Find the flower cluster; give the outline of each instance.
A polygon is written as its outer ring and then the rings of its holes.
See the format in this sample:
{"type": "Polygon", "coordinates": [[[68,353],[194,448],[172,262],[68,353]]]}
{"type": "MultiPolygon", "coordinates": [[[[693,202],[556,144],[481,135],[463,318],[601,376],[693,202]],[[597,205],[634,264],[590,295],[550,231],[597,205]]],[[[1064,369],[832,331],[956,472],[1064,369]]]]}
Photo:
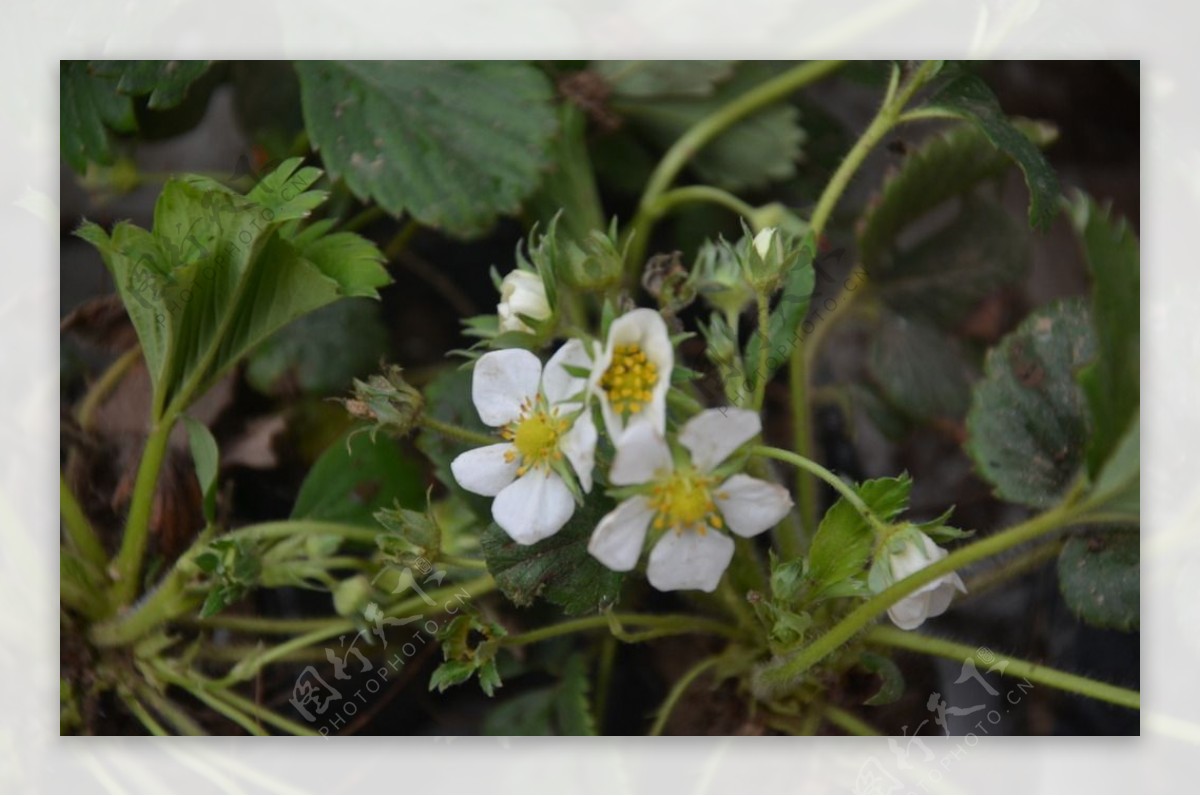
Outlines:
{"type": "MultiPolygon", "coordinates": [[[[612,320],[603,341],[570,339],[551,356],[544,368],[535,355],[523,349],[502,349],[483,354],[475,364],[471,396],[482,421],[498,430],[501,442],[462,453],[451,464],[453,475],[464,489],[493,498],[494,522],[519,544],[531,545],[562,530],[592,487],[599,434],[592,412],[597,406],[614,453],[605,481],[620,502],[594,529],[588,548],[592,555],[614,571],[629,571],[636,566],[649,538],[653,539],[647,565],[647,579],[659,590],[716,588],[733,555],[734,543],[724,531],[748,538],[771,528],[791,510],[792,500],[783,487],[740,473],[735,451],[762,431],[757,413],[738,409],[710,409],[693,416],[671,439],[667,434],[667,397],[674,368],[674,348],[662,316],[652,309],[635,309],[612,320]]],[[[506,282],[499,310],[502,319],[550,315],[537,301],[543,295],[523,278],[506,282]]]]}

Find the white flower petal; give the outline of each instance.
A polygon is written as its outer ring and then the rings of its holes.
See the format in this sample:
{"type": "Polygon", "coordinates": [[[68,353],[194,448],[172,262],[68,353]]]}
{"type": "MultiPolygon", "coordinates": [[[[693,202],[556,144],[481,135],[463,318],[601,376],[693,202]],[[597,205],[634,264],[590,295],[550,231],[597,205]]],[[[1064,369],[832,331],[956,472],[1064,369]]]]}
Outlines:
{"type": "MultiPolygon", "coordinates": [[[[564,403],[569,399],[585,390],[587,386],[587,379],[572,375],[563,368],[564,365],[587,368],[591,367],[591,360],[581,340],[571,339],[559,348],[547,362],[542,378],[543,393],[551,405],[564,403]]],[[[564,410],[570,411],[577,407],[565,405],[564,410]]]]}
{"type": "Polygon", "coordinates": [[[761,420],[759,414],[749,410],[733,408],[715,408],[701,411],[685,424],[678,435],[679,442],[690,451],[694,466],[702,472],[707,472],[721,463],[735,450],[761,432],[761,420]]]}
{"type": "Polygon", "coordinates": [[[635,496],[620,503],[600,521],[592,535],[587,550],[610,570],[625,572],[634,568],[639,558],[653,513],[646,498],[641,496],[635,496]]]}
{"type": "Polygon", "coordinates": [[[631,426],[624,435],[615,441],[617,448],[609,475],[609,482],[616,486],[626,486],[646,483],[655,480],[658,473],[672,471],[672,458],[666,441],[651,425],[643,423],[631,426]]]}
{"type": "Polygon", "coordinates": [[[714,498],[729,529],[740,536],[751,537],[769,529],[782,520],[792,508],[793,502],[787,490],[779,485],[742,474],[736,474],[725,481],[716,491],[714,498]]]}
{"type": "Polygon", "coordinates": [[[539,320],[545,319],[552,314],[548,303],[544,284],[539,274],[528,271],[517,269],[506,275],[502,281],[500,290],[501,296],[497,309],[500,332],[512,331],[531,332],[530,327],[519,317],[522,315],[539,320]]]}
{"type": "Polygon", "coordinates": [[[503,489],[497,496],[492,506],[493,519],[515,541],[523,545],[531,545],[558,532],[572,516],[575,508],[574,498],[558,474],[535,467],[503,489]]]}
{"type": "Polygon", "coordinates": [[[936,588],[929,592],[928,612],[927,616],[931,618],[946,613],[955,595],[956,587],[961,587],[964,592],[966,587],[959,578],[957,586],[954,581],[959,576],[955,575],[941,578],[937,583],[936,588]]]}
{"type": "Polygon", "coordinates": [[[892,606],[888,611],[889,617],[898,628],[905,630],[912,630],[922,625],[929,614],[929,593],[922,591],[904,598],[892,606]]]}
{"type": "Polygon", "coordinates": [[[481,419],[486,424],[496,428],[519,418],[521,402],[535,396],[539,388],[542,368],[539,360],[534,354],[523,349],[505,349],[485,354],[476,362],[472,381],[472,399],[481,419]]]}
{"type": "Polygon", "coordinates": [[[615,440],[619,439],[629,427],[641,423],[649,423],[660,434],[665,434],[666,398],[674,365],[674,351],[665,321],[657,311],[646,308],[638,308],[622,315],[611,324],[604,352],[594,366],[589,388],[600,396],[603,415],[610,436],[615,440]],[[648,361],[656,366],[659,377],[651,391],[651,399],[638,413],[626,419],[612,410],[607,396],[599,386],[599,381],[611,364],[615,346],[635,344],[646,354],[648,361]]]}
{"type": "Polygon", "coordinates": [[[661,591],[695,589],[710,592],[716,589],[734,554],[734,543],[729,537],[709,529],[704,534],[688,531],[678,534],[673,531],[665,533],[651,551],[647,567],[647,577],[652,586],[661,591]]]}
{"type": "Polygon", "coordinates": [[[568,431],[560,438],[559,446],[567,458],[579,479],[584,492],[590,492],[593,484],[592,472],[594,468],[595,454],[598,434],[590,409],[584,411],[576,420],[568,431]]]}
{"type": "Polygon", "coordinates": [[[515,452],[515,447],[508,442],[467,450],[455,458],[450,465],[455,480],[465,489],[476,494],[493,497],[514,481],[519,464],[518,458],[514,455],[511,461],[506,461],[505,455],[510,452],[515,452]]]}

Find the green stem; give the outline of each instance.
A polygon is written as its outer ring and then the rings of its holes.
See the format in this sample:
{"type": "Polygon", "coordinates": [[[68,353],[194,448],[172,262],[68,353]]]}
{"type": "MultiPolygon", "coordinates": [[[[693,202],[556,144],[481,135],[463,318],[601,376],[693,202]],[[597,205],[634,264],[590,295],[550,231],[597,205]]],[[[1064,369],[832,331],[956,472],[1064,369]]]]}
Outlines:
{"type": "Polygon", "coordinates": [[[437,562],[448,566],[477,571],[487,571],[487,565],[485,561],[478,559],[461,556],[452,555],[443,553],[438,555],[437,562]]]}
{"type": "Polygon", "coordinates": [[[728,103],[695,124],[680,137],[665,154],[648,181],[629,231],[627,239],[629,243],[627,263],[631,269],[640,267],[655,219],[654,211],[661,194],[666,191],[690,159],[716,137],[733,125],[763,108],[785,98],[794,92],[826,76],[841,66],[842,61],[813,61],[798,65],[759,85],[728,103]]]}
{"type": "Polygon", "coordinates": [[[846,499],[874,529],[883,532],[889,527],[875,515],[853,488],[831,471],[812,460],[792,452],[767,446],[756,446],[751,449],[752,454],[780,460],[794,465],[826,481],[846,499]]]}
{"type": "Polygon", "coordinates": [[[730,192],[711,186],[703,185],[683,186],[666,192],[659,197],[651,211],[653,219],[657,220],[674,208],[682,204],[706,202],[723,207],[748,220],[753,219],[757,209],[730,192]]]}
{"type": "Polygon", "coordinates": [[[420,224],[414,219],[410,218],[392,238],[386,245],[383,252],[386,261],[390,262],[396,259],[407,247],[410,241],[420,229],[420,224]]]}
{"type": "Polygon", "coordinates": [[[276,635],[290,635],[309,632],[322,629],[332,624],[341,622],[341,617],[330,617],[286,619],[245,616],[231,616],[219,615],[203,619],[194,618],[187,620],[202,628],[230,630],[236,632],[276,635]]]}
{"type": "Polygon", "coordinates": [[[1051,539],[1017,555],[999,565],[966,581],[967,594],[963,596],[962,601],[975,599],[994,588],[1031,571],[1057,557],[1064,544],[1063,539],[1051,539]]]}
{"type": "Polygon", "coordinates": [[[1059,506],[1038,515],[1018,525],[963,547],[901,580],[859,605],[825,633],[791,656],[778,659],[759,670],[756,675],[755,688],[760,697],[767,698],[785,692],[815,665],[823,660],[865,628],[890,607],[922,586],[966,566],[1063,528],[1077,519],[1076,508],[1059,506]]]}
{"type": "Polygon", "coordinates": [[[139,465],[132,495],[130,509],[120,549],[112,564],[111,573],[114,579],[112,604],[116,607],[129,604],[138,594],[142,565],[148,541],[149,525],[159,474],[168,446],[170,435],[176,416],[170,413],[158,421],[148,438],[139,465]]]}
{"type": "Polygon", "coordinates": [[[721,661],[718,655],[703,660],[691,667],[674,685],[659,709],[654,722],[648,733],[651,736],[660,736],[675,706],[691,684],[709,669],[714,667],[721,661]]]}
{"type": "Polygon", "coordinates": [[[201,726],[188,716],[186,712],[167,697],[161,695],[150,686],[143,683],[136,686],[138,694],[142,700],[146,702],[164,719],[173,727],[176,733],[189,736],[203,736],[208,734],[201,726]]]}
{"type": "Polygon", "coordinates": [[[315,736],[320,734],[316,731],[280,716],[273,711],[241,696],[234,692],[226,690],[223,697],[234,706],[262,721],[292,735],[299,736],[315,736]]]}
{"type": "Polygon", "coordinates": [[[761,414],[765,396],[766,385],[769,380],[768,375],[768,355],[770,348],[770,341],[769,328],[770,318],[769,297],[760,289],[756,296],[758,315],[758,327],[757,331],[759,338],[758,360],[755,364],[756,370],[754,376],[753,409],[761,414]]]}
{"type": "Polygon", "coordinates": [[[423,414],[420,419],[420,424],[431,430],[448,437],[474,445],[494,445],[502,441],[497,437],[477,432],[446,422],[438,420],[427,414],[423,414]]]}
{"type": "Polygon", "coordinates": [[[101,573],[107,569],[108,557],[99,539],[60,471],[60,511],[68,539],[77,553],[101,573]]]}
{"type": "Polygon", "coordinates": [[[269,735],[255,721],[239,710],[223,701],[216,696],[207,692],[202,686],[188,684],[181,678],[178,684],[182,686],[198,700],[213,710],[219,713],[240,726],[252,735],[261,736],[269,735]]]}
{"type": "Polygon", "coordinates": [[[622,625],[642,626],[662,631],[661,635],[710,634],[736,638],[738,634],[735,628],[713,620],[683,615],[619,614],[589,616],[539,628],[528,632],[502,637],[499,642],[505,646],[521,646],[583,631],[610,627],[611,618],[622,625]]]}
{"type": "Polygon", "coordinates": [[[349,232],[355,232],[384,217],[386,213],[380,206],[370,206],[361,211],[341,225],[340,231],[349,232]]]}
{"type": "Polygon", "coordinates": [[[243,697],[194,671],[189,670],[186,674],[177,673],[160,661],[154,669],[168,681],[185,689],[216,710],[256,735],[268,735],[249,718],[271,725],[285,732],[299,736],[315,736],[318,732],[283,717],[266,707],[243,697]],[[233,714],[240,716],[237,720],[233,714]]]}
{"type": "Polygon", "coordinates": [[[827,706],[824,711],[824,717],[836,726],[849,733],[856,736],[879,736],[883,734],[863,720],[851,713],[835,706],[827,706]]]}
{"type": "MultiPolygon", "coordinates": [[[[1024,678],[1031,682],[1084,696],[1134,710],[1140,710],[1140,692],[1105,683],[1024,660],[1002,657],[1003,676],[1024,678]]],[[[971,660],[979,667],[989,670],[998,669],[997,656],[992,652],[976,647],[884,626],[876,626],[867,631],[864,638],[870,643],[927,654],[962,662],[971,660]]]]}
{"type": "MultiPolygon", "coordinates": [[[[934,62],[924,62],[906,83],[897,89],[893,80],[879,112],[836,170],[820,196],[810,221],[810,227],[818,244],[830,216],[848,184],[869,153],[896,123],[905,106],[927,79],[934,66],[934,62]]],[[[808,458],[812,457],[811,405],[808,399],[811,363],[816,357],[816,342],[793,346],[789,363],[794,442],[796,452],[808,458]]],[[[797,476],[797,493],[806,529],[815,524],[816,498],[812,478],[800,472],[797,476]]],[[[823,323],[819,322],[810,337],[819,341],[825,332],[817,331],[823,323]]]]}
{"type": "Polygon", "coordinates": [[[136,697],[121,690],[119,694],[120,697],[130,711],[151,734],[157,736],[168,736],[169,734],[158,721],[153,718],[142,704],[136,697]]]}

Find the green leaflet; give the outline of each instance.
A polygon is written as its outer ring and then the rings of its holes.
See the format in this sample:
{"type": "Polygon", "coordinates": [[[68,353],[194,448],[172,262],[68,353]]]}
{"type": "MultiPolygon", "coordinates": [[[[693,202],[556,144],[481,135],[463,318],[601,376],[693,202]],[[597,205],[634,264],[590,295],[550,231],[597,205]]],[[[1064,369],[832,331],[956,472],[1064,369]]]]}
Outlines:
{"type": "Polygon", "coordinates": [[[484,233],[500,215],[515,213],[538,186],[550,159],[550,145],[557,128],[551,83],[537,68],[522,62],[482,61],[303,61],[297,63],[306,129],[333,177],[343,179],[358,198],[371,198],[396,217],[406,212],[422,223],[461,238],[484,233]]]}

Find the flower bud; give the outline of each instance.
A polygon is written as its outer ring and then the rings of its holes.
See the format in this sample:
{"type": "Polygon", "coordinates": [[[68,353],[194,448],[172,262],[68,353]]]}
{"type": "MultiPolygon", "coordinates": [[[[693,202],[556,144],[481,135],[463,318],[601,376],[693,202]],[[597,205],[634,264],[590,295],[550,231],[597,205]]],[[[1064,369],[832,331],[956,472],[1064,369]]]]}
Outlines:
{"type": "Polygon", "coordinates": [[[341,401],[349,413],[356,418],[373,422],[372,435],[381,428],[403,436],[411,432],[418,422],[424,407],[424,399],[420,392],[407,383],[402,376],[402,367],[391,365],[386,367],[383,373],[370,376],[366,382],[355,378],[353,397],[341,401]]]}
{"type": "Polygon", "coordinates": [[[531,271],[516,269],[505,276],[500,285],[500,301],[497,307],[500,332],[515,331],[529,333],[534,332],[520,316],[539,321],[549,318],[552,313],[543,281],[540,275],[531,271]]]}
{"type": "MultiPolygon", "coordinates": [[[[882,592],[895,583],[946,557],[948,553],[917,527],[910,524],[895,533],[886,540],[882,551],[877,555],[869,574],[869,586],[874,593],[882,592]]],[[[900,629],[909,630],[917,628],[928,618],[939,616],[948,609],[956,589],[965,593],[966,588],[958,574],[951,572],[926,584],[893,605],[888,612],[890,618],[900,629]]]]}
{"type": "Polygon", "coordinates": [[[698,292],[710,306],[722,313],[725,319],[730,322],[755,300],[754,289],[745,276],[737,255],[728,243],[722,241],[716,244],[705,242],[698,255],[692,274],[692,279],[698,292]]]}
{"type": "Polygon", "coordinates": [[[617,233],[615,223],[607,233],[599,230],[593,230],[577,244],[574,240],[557,241],[553,249],[555,264],[563,278],[570,285],[584,291],[603,292],[620,285],[624,268],[624,254],[617,246],[617,233]]]}

